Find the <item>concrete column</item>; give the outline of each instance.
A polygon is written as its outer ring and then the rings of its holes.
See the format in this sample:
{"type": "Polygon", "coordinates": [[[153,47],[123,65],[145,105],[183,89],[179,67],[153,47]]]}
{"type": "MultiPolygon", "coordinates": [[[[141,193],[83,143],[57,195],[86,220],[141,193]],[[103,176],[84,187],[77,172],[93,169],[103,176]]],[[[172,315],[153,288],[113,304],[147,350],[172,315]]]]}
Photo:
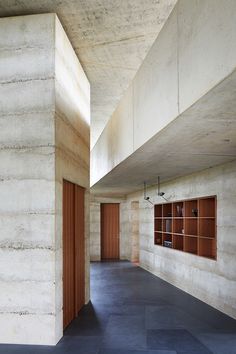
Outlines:
{"type": "Polygon", "coordinates": [[[100,203],[95,201],[91,201],[90,206],[90,260],[93,261],[100,261],[101,259],[101,232],[100,234],[101,225],[100,218],[101,220],[100,203]]]}
{"type": "Polygon", "coordinates": [[[129,204],[125,202],[120,205],[120,259],[123,260],[130,260],[131,251],[130,234],[131,229],[130,222],[130,215],[129,204]]]}
{"type": "MultiPolygon", "coordinates": [[[[54,14],[39,15],[5,18],[0,19],[0,186],[0,343],[41,344],[54,345],[62,335],[62,182],[64,178],[88,188],[89,135],[88,131],[89,109],[89,84],[66,36],[58,20],[54,14]],[[60,85],[63,77],[64,84],[60,85]]],[[[87,298],[89,292],[87,287],[87,298]]]]}
{"type": "Polygon", "coordinates": [[[139,201],[132,201],[131,204],[131,261],[134,262],[139,262],[139,201]]]}

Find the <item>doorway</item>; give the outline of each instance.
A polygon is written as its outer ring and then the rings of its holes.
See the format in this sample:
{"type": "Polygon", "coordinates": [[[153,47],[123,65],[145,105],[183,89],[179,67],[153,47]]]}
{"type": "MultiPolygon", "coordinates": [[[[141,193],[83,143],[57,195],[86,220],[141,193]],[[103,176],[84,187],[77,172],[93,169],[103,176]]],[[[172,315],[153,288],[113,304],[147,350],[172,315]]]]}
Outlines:
{"type": "Polygon", "coordinates": [[[119,245],[120,223],[120,210],[119,203],[102,203],[101,206],[101,260],[117,260],[120,258],[119,245]]]}
{"type": "Polygon", "coordinates": [[[63,328],[65,329],[68,325],[78,314],[85,302],[85,238],[84,229],[85,231],[84,222],[84,188],[63,179],[63,328]]]}

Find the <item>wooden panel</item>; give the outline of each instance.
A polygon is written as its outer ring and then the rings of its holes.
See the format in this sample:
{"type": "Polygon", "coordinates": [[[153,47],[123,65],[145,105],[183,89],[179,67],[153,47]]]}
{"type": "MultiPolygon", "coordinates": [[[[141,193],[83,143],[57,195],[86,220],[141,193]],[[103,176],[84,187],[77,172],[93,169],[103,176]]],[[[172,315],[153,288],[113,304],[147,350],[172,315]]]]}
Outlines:
{"type": "Polygon", "coordinates": [[[215,238],[215,219],[207,218],[203,219],[200,219],[199,222],[199,233],[201,237],[206,237],[215,238]]]}
{"type": "Polygon", "coordinates": [[[184,238],[185,240],[185,251],[190,253],[197,254],[198,254],[198,238],[196,237],[185,236],[184,238]]]}
{"type": "Polygon", "coordinates": [[[179,218],[177,219],[173,219],[173,233],[178,234],[183,234],[184,225],[183,224],[183,218],[179,218]]]}
{"type": "Polygon", "coordinates": [[[199,200],[199,216],[202,217],[215,217],[216,211],[216,201],[214,197],[210,198],[204,198],[199,200]]]}
{"type": "Polygon", "coordinates": [[[119,259],[119,228],[120,230],[119,221],[119,204],[115,203],[108,203],[104,204],[101,204],[101,259],[119,259]]]}
{"type": "Polygon", "coordinates": [[[185,230],[184,230],[186,235],[198,235],[198,220],[197,218],[193,219],[194,218],[190,219],[186,219],[185,222],[185,230]]]}
{"type": "Polygon", "coordinates": [[[63,182],[63,327],[66,328],[71,321],[75,318],[85,302],[85,237],[84,230],[85,232],[84,221],[84,188],[83,188],[65,180],[63,182]]]}
{"type": "Polygon", "coordinates": [[[75,247],[74,240],[74,185],[67,181],[63,181],[63,324],[64,328],[73,320],[75,313],[75,258],[74,251],[75,247]]]}
{"type": "Polygon", "coordinates": [[[84,208],[84,188],[79,186],[75,185],[75,315],[77,315],[80,310],[85,302],[85,228],[84,221],[85,223],[84,208]]]}
{"type": "Polygon", "coordinates": [[[200,255],[205,257],[212,258],[216,258],[216,247],[215,240],[213,239],[200,238],[199,246],[200,250],[199,251],[200,255]]]}
{"type": "Polygon", "coordinates": [[[162,217],[162,204],[160,205],[155,205],[154,208],[154,216],[157,217],[162,217]]]}
{"type": "Polygon", "coordinates": [[[163,236],[162,232],[155,232],[155,244],[160,245],[162,245],[163,241],[163,236]]]}
{"type": "Polygon", "coordinates": [[[179,250],[183,250],[184,236],[182,235],[173,235],[173,248],[179,250]]]}
{"type": "Polygon", "coordinates": [[[198,204],[197,200],[188,200],[190,201],[185,201],[184,204],[184,217],[192,217],[197,216],[198,213],[198,204]],[[197,214],[195,214],[196,212],[197,214]]]}

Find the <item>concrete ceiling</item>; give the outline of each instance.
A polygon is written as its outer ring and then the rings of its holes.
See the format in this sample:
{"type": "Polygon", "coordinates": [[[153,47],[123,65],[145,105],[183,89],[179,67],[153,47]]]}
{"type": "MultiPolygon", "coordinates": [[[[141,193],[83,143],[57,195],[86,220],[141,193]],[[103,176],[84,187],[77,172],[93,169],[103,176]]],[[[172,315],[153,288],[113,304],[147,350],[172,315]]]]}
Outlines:
{"type": "MultiPolygon", "coordinates": [[[[120,196],[143,189],[143,181],[147,181],[149,185],[156,184],[158,174],[163,182],[167,181],[234,160],[236,159],[236,74],[236,70],[231,76],[226,79],[208,93],[192,106],[163,129],[129,157],[118,165],[109,173],[100,180],[92,187],[91,192],[98,195],[107,196],[120,196]]],[[[231,177],[236,180],[236,176],[231,177]]]]}
{"type": "Polygon", "coordinates": [[[129,84],[134,77],[136,72],[172,10],[177,0],[39,0],[35,1],[29,0],[0,0],[0,17],[52,12],[56,12],[79,58],[91,84],[91,142],[93,146],[129,84]]]}

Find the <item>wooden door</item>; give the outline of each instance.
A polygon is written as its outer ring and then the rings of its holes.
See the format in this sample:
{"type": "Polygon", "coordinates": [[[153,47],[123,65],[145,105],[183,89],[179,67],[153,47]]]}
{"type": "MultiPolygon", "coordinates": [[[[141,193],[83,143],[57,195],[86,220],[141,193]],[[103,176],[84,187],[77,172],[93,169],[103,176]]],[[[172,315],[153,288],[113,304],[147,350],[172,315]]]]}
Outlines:
{"type": "Polygon", "coordinates": [[[84,210],[84,188],[83,188],[75,184],[75,276],[76,280],[75,297],[75,310],[77,315],[80,310],[85,302],[85,239],[84,234],[85,230],[84,219],[85,221],[84,210]]]}
{"type": "Polygon", "coordinates": [[[75,313],[75,254],[74,249],[75,251],[74,224],[74,185],[68,181],[64,181],[63,186],[63,324],[64,328],[71,322],[74,317],[75,313]]]}
{"type": "Polygon", "coordinates": [[[76,317],[79,311],[84,304],[85,282],[85,252],[84,229],[84,190],[85,189],[65,180],[63,182],[63,328],[67,327],[70,322],[76,317]]]}
{"type": "Polygon", "coordinates": [[[119,222],[120,224],[119,217],[119,204],[115,203],[105,203],[101,205],[101,257],[103,260],[108,259],[119,259],[119,231],[120,227],[119,222]]]}

